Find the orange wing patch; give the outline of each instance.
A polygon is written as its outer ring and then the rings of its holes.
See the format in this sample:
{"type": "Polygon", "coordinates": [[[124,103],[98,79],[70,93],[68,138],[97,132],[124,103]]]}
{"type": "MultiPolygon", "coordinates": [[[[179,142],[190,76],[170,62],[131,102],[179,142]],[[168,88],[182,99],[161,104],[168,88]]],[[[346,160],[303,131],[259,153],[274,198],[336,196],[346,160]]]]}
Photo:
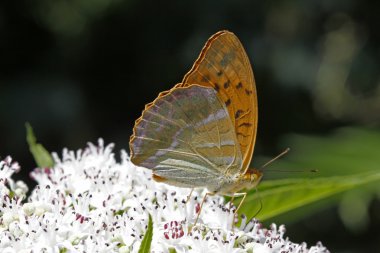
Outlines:
{"type": "Polygon", "coordinates": [[[166,178],[159,176],[153,173],[152,178],[157,182],[165,182],[168,180],[166,178]]]}
{"type": "Polygon", "coordinates": [[[207,41],[193,67],[185,76],[181,84],[176,85],[181,87],[197,84],[208,87],[212,87],[216,90],[218,95],[224,102],[228,110],[230,118],[234,126],[237,139],[239,143],[243,159],[242,174],[246,171],[250,163],[252,156],[256,138],[258,113],[256,87],[252,69],[248,58],[242,45],[237,37],[232,33],[228,31],[222,31],[215,34],[207,41]]]}

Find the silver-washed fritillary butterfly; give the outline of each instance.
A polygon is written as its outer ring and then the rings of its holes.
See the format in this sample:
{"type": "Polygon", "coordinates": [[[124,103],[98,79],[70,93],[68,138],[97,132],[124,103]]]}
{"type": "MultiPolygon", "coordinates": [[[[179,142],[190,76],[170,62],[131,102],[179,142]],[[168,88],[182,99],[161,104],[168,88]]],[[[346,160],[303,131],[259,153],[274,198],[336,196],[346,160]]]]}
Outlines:
{"type": "Polygon", "coordinates": [[[140,118],[136,120],[134,130],[130,140],[131,160],[136,165],[152,169],[154,180],[176,186],[192,188],[205,187],[209,190],[209,194],[217,193],[230,196],[245,196],[247,192],[239,192],[244,189],[255,187],[262,177],[261,171],[248,168],[252,157],[256,137],[258,113],[256,88],[251,65],[244,49],[238,38],[232,33],[228,31],[220,31],[212,36],[206,43],[198,58],[191,69],[185,76],[183,81],[170,90],[163,92],[151,103],[147,104],[140,118]]]}

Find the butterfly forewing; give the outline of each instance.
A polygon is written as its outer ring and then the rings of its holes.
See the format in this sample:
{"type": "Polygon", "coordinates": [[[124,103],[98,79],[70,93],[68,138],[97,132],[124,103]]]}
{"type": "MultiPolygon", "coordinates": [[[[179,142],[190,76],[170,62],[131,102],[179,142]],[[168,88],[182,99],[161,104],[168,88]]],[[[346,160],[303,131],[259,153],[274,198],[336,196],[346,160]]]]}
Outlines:
{"type": "Polygon", "coordinates": [[[199,57],[189,72],[185,76],[182,83],[177,86],[185,86],[193,84],[197,84],[208,87],[213,87],[219,97],[224,103],[228,110],[228,113],[234,127],[237,140],[238,140],[243,159],[243,166],[236,171],[229,171],[232,173],[244,173],[247,169],[251,160],[255,142],[257,127],[258,112],[257,109],[257,97],[255,83],[251,66],[249,60],[243,47],[239,40],[233,33],[226,31],[222,31],[213,35],[206,43],[199,57]]]}
{"type": "Polygon", "coordinates": [[[242,158],[240,148],[226,107],[223,102],[216,94],[214,89],[197,85],[193,85],[186,87],[177,87],[159,96],[155,101],[145,108],[143,114],[136,122],[133,134],[130,141],[131,157],[133,163],[146,168],[153,169],[154,173],[167,183],[178,186],[187,187],[216,187],[220,180],[228,171],[242,166],[242,158]]]}

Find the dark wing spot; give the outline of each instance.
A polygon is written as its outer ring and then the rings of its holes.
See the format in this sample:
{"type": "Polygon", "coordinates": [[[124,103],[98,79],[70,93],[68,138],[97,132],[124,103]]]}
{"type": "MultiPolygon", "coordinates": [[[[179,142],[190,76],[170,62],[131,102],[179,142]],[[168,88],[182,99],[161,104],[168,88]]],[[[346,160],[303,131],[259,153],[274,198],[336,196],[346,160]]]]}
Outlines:
{"type": "Polygon", "coordinates": [[[225,105],[228,107],[231,103],[231,99],[229,99],[225,101],[225,105]]]}
{"type": "Polygon", "coordinates": [[[227,89],[230,85],[230,81],[229,80],[224,83],[224,88],[227,89]]]}
{"type": "Polygon", "coordinates": [[[235,119],[238,119],[241,115],[243,112],[243,111],[239,109],[239,110],[236,111],[235,115],[235,119]]]}
{"type": "Polygon", "coordinates": [[[237,136],[241,136],[246,138],[247,137],[251,136],[250,135],[246,135],[242,133],[238,132],[237,133],[236,132],[237,136]]]}
{"type": "Polygon", "coordinates": [[[217,73],[217,76],[221,76],[223,73],[220,69],[217,73]]]}
{"type": "Polygon", "coordinates": [[[250,95],[254,92],[251,90],[245,89],[245,91],[247,95],[250,95]]]}
{"type": "Polygon", "coordinates": [[[247,122],[246,122],[239,124],[238,128],[239,127],[243,127],[241,126],[248,127],[252,126],[252,124],[247,122]]]}
{"type": "Polygon", "coordinates": [[[236,86],[237,89],[239,89],[243,87],[242,83],[240,81],[236,86]]]}
{"type": "Polygon", "coordinates": [[[220,87],[218,83],[214,83],[214,87],[217,92],[220,90],[220,87]]]}

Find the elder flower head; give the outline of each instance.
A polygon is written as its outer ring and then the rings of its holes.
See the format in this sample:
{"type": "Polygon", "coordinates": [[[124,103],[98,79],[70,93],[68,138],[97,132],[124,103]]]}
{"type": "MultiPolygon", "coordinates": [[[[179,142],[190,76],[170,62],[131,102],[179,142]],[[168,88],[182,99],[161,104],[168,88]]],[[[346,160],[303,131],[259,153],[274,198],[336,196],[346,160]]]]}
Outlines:
{"type": "Polygon", "coordinates": [[[120,163],[116,161],[113,151],[113,144],[105,146],[100,139],[97,145],[89,143],[85,150],[71,151],[64,149],[61,159],[57,154],[53,154],[55,163],[54,168],[36,169],[30,174],[39,184],[31,193],[29,199],[24,199],[28,188],[21,182],[14,183],[10,176],[19,170],[19,166],[8,157],[0,162],[0,190],[2,194],[0,200],[0,252],[137,252],[147,229],[149,213],[153,220],[153,237],[151,245],[151,252],[169,252],[169,248],[180,252],[329,252],[321,243],[309,248],[304,244],[293,243],[284,237],[285,227],[273,225],[266,230],[257,219],[248,220],[243,216],[240,228],[233,226],[234,209],[219,196],[209,196],[204,205],[196,226],[191,228],[199,210],[199,205],[205,192],[201,190],[194,191],[187,202],[190,189],[177,188],[156,182],[152,180],[150,171],[134,166],[130,161],[126,152],[122,151],[120,163]]]}

